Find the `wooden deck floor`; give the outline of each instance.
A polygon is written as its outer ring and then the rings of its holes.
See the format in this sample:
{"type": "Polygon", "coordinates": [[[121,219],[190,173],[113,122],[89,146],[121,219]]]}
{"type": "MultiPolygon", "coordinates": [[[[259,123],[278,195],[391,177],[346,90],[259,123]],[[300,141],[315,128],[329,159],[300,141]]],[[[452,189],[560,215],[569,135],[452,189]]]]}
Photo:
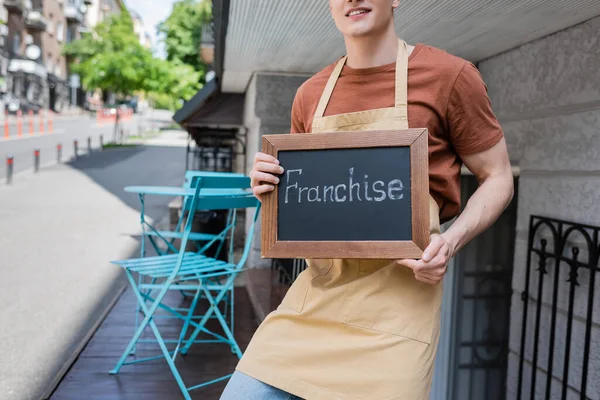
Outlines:
{"type": "MultiPolygon", "coordinates": [[[[134,294],[128,289],[120,299],[50,398],[52,400],[80,399],[91,400],[110,400],[131,399],[158,400],[183,399],[181,393],[164,359],[159,359],[143,363],[124,366],[118,375],[109,375],[108,371],[112,369],[125,348],[133,333],[135,301],[134,294]]],[[[176,362],[182,377],[189,387],[233,372],[238,360],[231,352],[229,346],[222,344],[196,344],[186,357],[178,356],[176,362]]],[[[236,288],[235,298],[236,302],[235,336],[243,352],[257,327],[257,325],[245,288],[236,288]]],[[[190,392],[193,399],[218,400],[227,381],[222,381],[190,392]]],[[[173,319],[161,319],[158,323],[161,330],[172,338],[179,333],[180,322],[173,319]]],[[[138,345],[137,357],[146,357],[160,354],[156,343],[145,343],[138,345]]],[[[169,298],[168,304],[172,306],[181,301],[181,296],[174,291],[169,298]]],[[[153,339],[152,331],[148,327],[144,334],[145,338],[153,339]]],[[[221,333],[220,329],[211,324],[215,332],[221,333]]]]}

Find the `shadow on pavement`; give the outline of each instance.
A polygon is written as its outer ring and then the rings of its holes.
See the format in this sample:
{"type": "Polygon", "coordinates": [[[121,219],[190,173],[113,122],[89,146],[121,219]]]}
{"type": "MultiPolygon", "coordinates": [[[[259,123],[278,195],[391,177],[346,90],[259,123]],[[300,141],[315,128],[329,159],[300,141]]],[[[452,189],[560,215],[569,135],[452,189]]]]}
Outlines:
{"type": "MultiPolygon", "coordinates": [[[[82,155],[78,158],[69,162],[70,166],[84,173],[131,208],[141,211],[141,207],[138,195],[123,191],[126,186],[150,185],[157,186],[182,186],[185,169],[185,159],[186,149],[182,147],[137,145],[133,147],[108,148],[103,151],[96,151],[88,155],[82,155]]],[[[147,196],[145,200],[146,205],[145,214],[156,220],[162,218],[168,211],[167,205],[174,198],[162,196],[147,196]]]]}

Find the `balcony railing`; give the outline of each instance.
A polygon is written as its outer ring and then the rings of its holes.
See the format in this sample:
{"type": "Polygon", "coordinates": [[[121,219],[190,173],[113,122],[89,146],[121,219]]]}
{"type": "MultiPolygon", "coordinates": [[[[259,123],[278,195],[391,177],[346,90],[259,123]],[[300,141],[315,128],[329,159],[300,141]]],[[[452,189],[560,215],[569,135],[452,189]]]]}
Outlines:
{"type": "Polygon", "coordinates": [[[4,3],[4,7],[11,13],[23,14],[26,11],[27,7],[27,2],[24,0],[5,0],[4,3]]]}
{"type": "Polygon", "coordinates": [[[202,27],[201,36],[201,44],[205,46],[208,45],[214,45],[214,33],[213,24],[211,21],[211,23],[203,25],[202,27]]]}
{"type": "Polygon", "coordinates": [[[214,60],[214,26],[212,22],[211,23],[203,25],[201,33],[201,41],[200,48],[201,58],[206,64],[211,65],[214,60]]]}
{"type": "Polygon", "coordinates": [[[69,4],[66,4],[64,10],[65,16],[68,22],[76,22],[80,23],[84,21],[84,16],[83,14],[77,6],[69,4]]]}
{"type": "Polygon", "coordinates": [[[28,29],[33,30],[43,31],[47,28],[48,22],[44,17],[41,11],[37,10],[32,10],[27,13],[27,17],[25,19],[25,23],[28,29]]]}

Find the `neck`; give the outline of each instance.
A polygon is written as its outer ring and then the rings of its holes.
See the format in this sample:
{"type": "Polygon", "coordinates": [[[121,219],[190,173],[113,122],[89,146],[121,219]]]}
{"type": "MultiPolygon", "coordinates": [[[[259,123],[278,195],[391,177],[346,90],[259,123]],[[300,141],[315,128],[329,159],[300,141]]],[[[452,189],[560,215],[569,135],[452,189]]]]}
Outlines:
{"type": "Polygon", "coordinates": [[[348,57],[346,63],[347,66],[357,69],[362,68],[368,68],[375,67],[395,62],[397,57],[398,45],[398,40],[392,24],[391,26],[382,33],[359,37],[345,36],[345,43],[348,57]]]}

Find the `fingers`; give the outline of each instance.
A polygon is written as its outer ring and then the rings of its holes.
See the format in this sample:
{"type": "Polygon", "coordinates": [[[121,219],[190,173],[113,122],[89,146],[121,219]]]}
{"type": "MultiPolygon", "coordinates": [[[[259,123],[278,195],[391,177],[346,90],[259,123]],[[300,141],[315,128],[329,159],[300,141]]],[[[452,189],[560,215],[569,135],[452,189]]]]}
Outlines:
{"type": "Polygon", "coordinates": [[[283,168],[277,164],[272,163],[268,162],[260,161],[254,165],[254,171],[275,174],[282,174],[283,172],[283,168]]]}
{"type": "Polygon", "coordinates": [[[407,259],[402,259],[397,261],[397,264],[402,265],[411,269],[414,270],[420,269],[420,264],[419,260],[407,259]]]}
{"type": "Polygon", "coordinates": [[[279,179],[277,176],[259,171],[253,171],[251,179],[255,181],[257,185],[259,184],[266,183],[270,183],[274,185],[275,185],[279,183],[279,179]]]}
{"type": "Polygon", "coordinates": [[[431,285],[435,285],[439,283],[440,281],[440,280],[432,278],[426,276],[420,275],[415,274],[415,279],[421,282],[431,285]]]}
{"type": "Polygon", "coordinates": [[[253,192],[254,195],[260,199],[262,195],[269,192],[274,190],[274,186],[272,185],[260,185],[252,188],[253,192]]]}
{"type": "Polygon", "coordinates": [[[257,152],[254,159],[254,164],[255,164],[262,161],[268,163],[279,164],[279,160],[272,156],[268,154],[261,152],[257,152]]]}
{"type": "Polygon", "coordinates": [[[427,284],[437,284],[442,280],[447,270],[447,264],[449,260],[449,255],[450,251],[448,245],[442,237],[438,235],[434,235],[429,246],[426,249],[421,260],[406,259],[398,260],[397,263],[413,270],[416,279],[427,284]]]}
{"type": "Polygon", "coordinates": [[[283,173],[283,169],[279,164],[279,160],[268,154],[259,152],[255,155],[254,162],[254,167],[250,173],[251,185],[253,193],[256,197],[260,199],[262,195],[273,190],[280,180],[276,175],[283,173]]]}
{"type": "Polygon", "coordinates": [[[432,235],[430,243],[422,255],[422,259],[427,262],[431,261],[440,251],[445,244],[445,242],[440,235],[432,235]]]}

